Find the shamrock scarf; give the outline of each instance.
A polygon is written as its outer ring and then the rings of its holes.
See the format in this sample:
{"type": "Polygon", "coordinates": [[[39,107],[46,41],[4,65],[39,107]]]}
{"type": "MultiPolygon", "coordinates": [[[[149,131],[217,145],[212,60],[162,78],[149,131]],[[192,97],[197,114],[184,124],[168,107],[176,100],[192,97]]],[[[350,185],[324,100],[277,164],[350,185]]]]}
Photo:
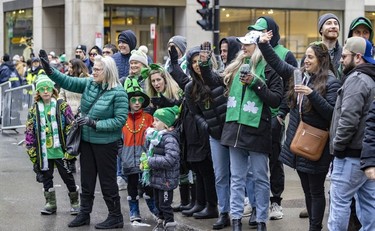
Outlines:
{"type": "MultiPolygon", "coordinates": [[[[239,79],[240,75],[239,69],[236,73],[232,83],[228,99],[227,106],[226,122],[234,121],[238,123],[257,128],[259,127],[263,106],[263,102],[258,96],[252,89],[252,85],[254,84],[255,80],[249,85],[243,85],[239,79]]],[[[256,77],[253,77],[265,81],[265,77],[264,72],[266,64],[265,60],[263,58],[257,65],[255,69],[255,73],[256,77]]]]}
{"type": "Polygon", "coordinates": [[[43,163],[43,169],[40,169],[45,171],[48,170],[48,162],[47,147],[47,143],[48,141],[48,146],[52,145],[50,142],[53,142],[53,148],[56,148],[61,146],[58,133],[58,127],[56,119],[56,99],[52,98],[50,104],[51,107],[50,112],[46,111],[45,110],[45,106],[43,102],[44,101],[41,101],[37,102],[38,108],[39,109],[40,123],[41,131],[40,129],[41,140],[40,140],[42,152],[41,155],[43,163]],[[49,133],[49,131],[52,127],[52,136],[53,140],[52,141],[48,140],[47,133],[49,133]],[[50,126],[46,123],[50,121],[50,126]],[[46,115],[50,113],[50,116],[46,116],[46,115]]]}
{"type": "MultiPolygon", "coordinates": [[[[167,132],[167,130],[158,131],[151,127],[150,127],[146,129],[146,139],[149,143],[149,148],[147,152],[147,158],[152,157],[153,155],[154,147],[158,145],[160,142],[163,135],[163,134],[167,132]]],[[[144,169],[142,175],[142,183],[146,186],[150,184],[150,180],[151,174],[150,169],[144,169]]]]}

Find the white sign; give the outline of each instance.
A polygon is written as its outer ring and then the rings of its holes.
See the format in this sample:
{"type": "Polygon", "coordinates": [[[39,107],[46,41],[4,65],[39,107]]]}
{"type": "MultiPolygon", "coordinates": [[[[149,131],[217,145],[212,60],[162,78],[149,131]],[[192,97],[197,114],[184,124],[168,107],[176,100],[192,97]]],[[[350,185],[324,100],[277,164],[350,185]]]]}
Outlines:
{"type": "Polygon", "coordinates": [[[157,24],[154,23],[150,24],[150,37],[151,39],[155,39],[156,29],[156,25],[157,24]]]}

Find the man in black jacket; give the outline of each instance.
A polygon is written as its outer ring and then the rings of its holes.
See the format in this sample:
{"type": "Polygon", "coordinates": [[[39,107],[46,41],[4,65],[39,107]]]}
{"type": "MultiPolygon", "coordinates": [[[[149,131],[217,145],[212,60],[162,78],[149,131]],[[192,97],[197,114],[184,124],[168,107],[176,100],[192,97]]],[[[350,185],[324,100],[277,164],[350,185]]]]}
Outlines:
{"type": "Polygon", "coordinates": [[[334,156],[333,165],[333,170],[331,176],[330,199],[330,210],[328,222],[328,230],[347,230],[349,221],[351,200],[356,195],[357,197],[356,202],[361,210],[356,212],[361,215],[359,218],[362,224],[363,230],[375,230],[375,219],[367,219],[375,214],[375,181],[369,180],[361,169],[360,160],[365,127],[365,120],[372,102],[375,96],[375,61],[372,57],[372,44],[367,40],[361,37],[352,37],[347,39],[340,61],[343,67],[343,85],[338,91],[338,96],[335,107],[331,125],[330,134],[331,144],[330,148],[331,152],[334,156]]]}

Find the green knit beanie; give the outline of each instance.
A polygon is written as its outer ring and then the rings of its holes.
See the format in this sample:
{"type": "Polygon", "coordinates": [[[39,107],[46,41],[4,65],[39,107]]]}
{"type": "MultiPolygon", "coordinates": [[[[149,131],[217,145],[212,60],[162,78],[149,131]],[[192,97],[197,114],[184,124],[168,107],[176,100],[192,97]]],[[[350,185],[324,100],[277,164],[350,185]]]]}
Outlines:
{"type": "Polygon", "coordinates": [[[153,116],[157,118],[164,123],[169,127],[171,127],[174,123],[178,117],[179,113],[179,108],[178,106],[175,106],[171,107],[167,107],[158,109],[154,112],[153,116]]]}

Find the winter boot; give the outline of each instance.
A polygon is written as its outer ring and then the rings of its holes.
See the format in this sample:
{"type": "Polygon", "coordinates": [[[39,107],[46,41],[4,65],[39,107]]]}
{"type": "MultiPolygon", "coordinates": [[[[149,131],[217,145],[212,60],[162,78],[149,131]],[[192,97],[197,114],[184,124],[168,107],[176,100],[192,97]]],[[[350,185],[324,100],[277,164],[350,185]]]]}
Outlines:
{"type": "Polygon", "coordinates": [[[94,199],[94,196],[82,194],[81,192],[80,197],[80,206],[78,215],[75,218],[75,219],[68,224],[68,227],[79,227],[85,225],[89,225],[90,223],[90,213],[92,212],[92,208],[94,199]]]}
{"type": "Polygon", "coordinates": [[[242,231],[242,226],[241,219],[232,219],[232,231],[242,231]]]}
{"type": "Polygon", "coordinates": [[[70,199],[70,203],[71,207],[70,212],[71,215],[77,215],[79,212],[79,201],[78,196],[79,186],[76,186],[76,191],[74,192],[69,192],[68,194],[70,199]]]}
{"type": "Polygon", "coordinates": [[[175,222],[169,222],[165,224],[164,231],[175,231],[177,226],[177,223],[175,222]]]}
{"type": "Polygon", "coordinates": [[[179,185],[180,200],[180,204],[179,204],[176,206],[172,206],[174,212],[179,212],[183,210],[180,208],[187,206],[190,202],[190,195],[189,184],[182,184],[184,185],[179,185]]]}
{"type": "Polygon", "coordinates": [[[190,197],[190,203],[186,205],[181,205],[180,207],[181,211],[185,210],[189,210],[194,207],[196,200],[196,186],[195,184],[191,184],[190,186],[189,184],[189,190],[190,194],[189,192],[191,199],[190,197]]]}
{"type": "Polygon", "coordinates": [[[218,218],[219,215],[217,205],[210,205],[208,202],[206,206],[202,211],[194,213],[193,212],[193,217],[197,219],[203,219],[218,218]]]}
{"type": "Polygon", "coordinates": [[[129,209],[130,222],[135,222],[133,221],[141,222],[141,220],[139,208],[139,202],[138,195],[135,200],[131,200],[133,199],[129,196],[126,198],[128,199],[129,209]]]}
{"type": "Polygon", "coordinates": [[[164,220],[160,219],[158,219],[157,222],[156,226],[151,230],[153,231],[164,231],[164,220]]]}
{"type": "Polygon", "coordinates": [[[155,204],[155,200],[149,196],[145,193],[143,194],[143,198],[144,198],[149,209],[152,214],[156,216],[160,213],[159,212],[155,204]]]}
{"type": "Polygon", "coordinates": [[[108,216],[106,220],[100,223],[95,225],[96,230],[97,229],[108,229],[123,228],[124,223],[123,220],[123,216],[121,213],[120,197],[119,196],[115,198],[112,198],[104,197],[104,199],[108,208],[109,212],[108,216]]]}
{"type": "Polygon", "coordinates": [[[44,195],[46,200],[46,203],[43,209],[41,209],[41,214],[44,215],[50,215],[56,212],[57,207],[56,204],[56,196],[54,187],[47,190],[49,191],[44,191],[44,195]]]}

